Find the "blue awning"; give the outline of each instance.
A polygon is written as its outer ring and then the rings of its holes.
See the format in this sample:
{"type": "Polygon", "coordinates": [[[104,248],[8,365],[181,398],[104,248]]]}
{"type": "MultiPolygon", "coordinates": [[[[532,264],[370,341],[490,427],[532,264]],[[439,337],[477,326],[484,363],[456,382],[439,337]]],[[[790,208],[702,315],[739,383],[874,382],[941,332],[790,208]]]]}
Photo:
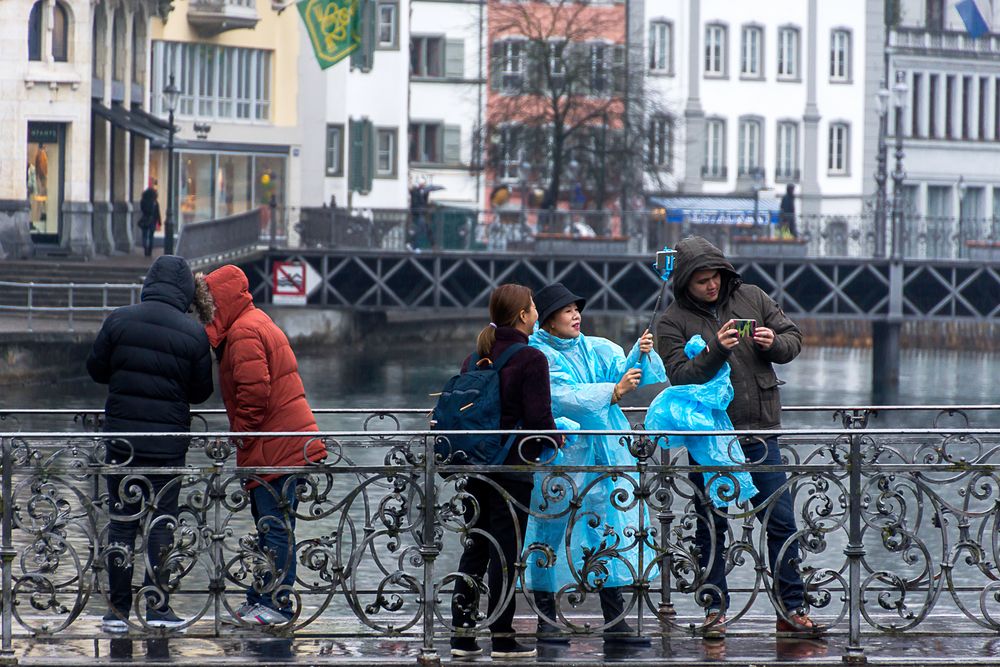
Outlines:
{"type": "Polygon", "coordinates": [[[666,210],[665,222],[711,225],[761,225],[778,224],[779,220],[780,203],[777,199],[760,197],[757,203],[757,218],[754,220],[755,198],[747,196],[725,196],[721,197],[695,196],[680,196],[676,197],[653,197],[649,199],[653,206],[660,207],[666,210]]]}

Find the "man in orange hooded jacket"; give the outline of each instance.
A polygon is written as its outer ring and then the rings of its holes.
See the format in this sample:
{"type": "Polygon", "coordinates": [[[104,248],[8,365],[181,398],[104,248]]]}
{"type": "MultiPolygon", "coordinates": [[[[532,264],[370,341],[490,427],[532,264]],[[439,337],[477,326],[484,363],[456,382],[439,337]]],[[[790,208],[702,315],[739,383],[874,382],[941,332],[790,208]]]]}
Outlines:
{"type": "MultiPolygon", "coordinates": [[[[245,273],[236,266],[226,265],[197,280],[195,304],[219,363],[219,383],[232,432],[315,432],[318,428],[306,398],[296,359],[286,336],[267,314],[255,307],[245,273]]],[[[289,474],[255,474],[246,478],[244,484],[250,497],[251,510],[258,529],[258,543],[262,551],[272,553],[275,570],[267,573],[247,590],[247,601],[236,610],[236,620],[253,625],[274,625],[286,623],[294,616],[291,595],[295,580],[296,558],[294,532],[297,503],[296,488],[306,472],[289,474]]],[[[326,457],[325,445],[318,437],[245,437],[238,444],[236,464],[240,467],[280,467],[307,466],[326,457]]]]}

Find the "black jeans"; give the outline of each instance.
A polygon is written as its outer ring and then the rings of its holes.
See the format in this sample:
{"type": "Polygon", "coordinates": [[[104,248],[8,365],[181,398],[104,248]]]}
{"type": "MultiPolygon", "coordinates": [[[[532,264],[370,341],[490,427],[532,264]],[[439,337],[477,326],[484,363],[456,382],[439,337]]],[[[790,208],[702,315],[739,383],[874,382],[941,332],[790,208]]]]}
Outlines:
{"type": "Polygon", "coordinates": [[[151,256],[153,247],[154,237],[156,229],[155,222],[144,227],[140,227],[140,231],[142,236],[143,247],[145,256],[151,256]]]}
{"type": "MultiPolygon", "coordinates": [[[[457,570],[480,581],[485,573],[489,579],[488,611],[491,616],[501,603],[501,594],[510,592],[515,584],[515,564],[520,556],[519,546],[523,543],[526,528],[527,514],[524,508],[530,503],[533,481],[530,474],[525,474],[526,481],[513,481],[510,475],[490,476],[513,497],[509,504],[496,489],[484,480],[470,477],[466,489],[478,502],[479,517],[473,528],[482,530],[495,540],[500,548],[499,555],[495,544],[483,534],[470,533],[470,544],[465,548],[457,570]]],[[[457,628],[471,628],[475,626],[473,602],[478,599],[470,585],[463,579],[456,582],[452,603],[453,626],[457,628]]],[[[490,626],[493,635],[514,633],[512,623],[516,607],[513,594],[490,626]]],[[[474,513],[471,502],[466,502],[466,520],[471,521],[474,513]]]]}
{"type": "MultiPolygon", "coordinates": [[[[161,517],[177,517],[180,483],[169,484],[175,477],[171,475],[148,474],[148,482],[136,479],[121,486],[127,475],[107,475],[110,519],[108,533],[108,542],[134,548],[135,539],[141,523],[145,533],[145,553],[140,549],[134,555],[134,562],[143,564],[144,573],[144,586],[156,586],[163,597],[162,602],[152,595],[147,597],[152,607],[159,602],[159,610],[165,610],[169,605],[169,595],[165,589],[166,573],[160,573],[158,569],[163,553],[172,544],[172,530],[165,525],[172,522],[161,517]],[[129,499],[141,494],[144,500],[136,502],[122,501],[123,492],[129,499]],[[147,509],[151,503],[156,505],[151,517],[147,509]],[[123,520],[140,512],[144,512],[137,519],[123,520]],[[148,556],[149,570],[144,565],[148,556]]],[[[112,607],[121,615],[127,617],[131,609],[133,566],[117,553],[112,553],[108,559],[109,593],[112,607]]],[[[135,456],[129,467],[177,467],[185,465],[184,457],[173,459],[152,459],[135,456]]],[[[127,458],[109,451],[105,460],[110,464],[116,464],[127,458]]]]}
{"type": "MultiPolygon", "coordinates": [[[[790,491],[784,490],[773,502],[765,529],[770,570],[777,579],[778,596],[784,604],[785,612],[791,614],[804,605],[804,586],[797,568],[799,555],[798,540],[793,540],[785,550],[781,563],[777,565],[779,553],[785,543],[797,530],[790,491]]],[[[701,501],[696,502],[696,510],[700,518],[696,531],[695,541],[699,551],[699,565],[706,571],[704,584],[718,587],[725,597],[724,607],[729,608],[730,600],[726,578],[726,561],[725,554],[728,520],[711,511],[702,473],[692,473],[689,478],[704,494],[701,501]],[[715,549],[713,555],[709,525],[715,533],[715,549]]],[[[781,465],[777,436],[771,436],[763,442],[757,439],[741,445],[748,461],[766,465],[781,465]]],[[[755,508],[788,481],[784,472],[751,472],[752,479],[759,492],[750,502],[755,508]]],[[[707,590],[704,595],[709,599],[708,610],[721,609],[722,603],[716,590],[707,590]]],[[[758,520],[763,521],[766,511],[757,514],[758,520]]]]}

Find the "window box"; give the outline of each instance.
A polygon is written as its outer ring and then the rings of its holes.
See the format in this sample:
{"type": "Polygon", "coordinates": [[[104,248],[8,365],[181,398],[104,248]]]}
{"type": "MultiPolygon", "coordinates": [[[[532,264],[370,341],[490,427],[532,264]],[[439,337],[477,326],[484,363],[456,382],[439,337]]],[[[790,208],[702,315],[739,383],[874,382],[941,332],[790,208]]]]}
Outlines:
{"type": "Polygon", "coordinates": [[[967,257],[971,260],[993,262],[1000,262],[1000,241],[972,240],[967,240],[965,243],[967,250],[967,257]]]}
{"type": "Polygon", "coordinates": [[[808,241],[798,238],[776,238],[741,235],[732,237],[733,255],[740,257],[806,257],[808,241]]]}

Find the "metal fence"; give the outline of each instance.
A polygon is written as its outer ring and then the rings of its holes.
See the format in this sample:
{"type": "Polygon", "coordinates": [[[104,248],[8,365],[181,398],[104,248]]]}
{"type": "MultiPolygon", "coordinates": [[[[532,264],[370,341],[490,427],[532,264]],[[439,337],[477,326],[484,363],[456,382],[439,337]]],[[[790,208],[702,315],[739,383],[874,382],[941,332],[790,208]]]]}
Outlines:
{"type": "MultiPolygon", "coordinates": [[[[675,246],[680,239],[695,234],[708,238],[729,255],[741,257],[875,257],[880,236],[874,214],[796,216],[793,226],[677,222],[665,219],[663,210],[630,211],[506,210],[483,211],[432,207],[420,215],[405,209],[348,209],[302,208],[300,227],[303,248],[332,248],[450,250],[582,255],[647,254],[666,245],[675,246]]],[[[992,261],[1000,257],[1000,218],[931,217],[907,214],[901,236],[904,257],[911,259],[963,259],[992,261]]]]}
{"type": "Polygon", "coordinates": [[[26,318],[28,331],[33,331],[38,316],[45,315],[66,320],[69,331],[74,331],[75,319],[86,315],[103,316],[120,306],[138,303],[142,284],[100,283],[86,283],[14,282],[0,281],[0,291],[3,295],[0,312],[22,315],[26,318]]]}
{"type": "Polygon", "coordinates": [[[188,223],[181,227],[175,253],[186,258],[193,266],[209,265],[244,256],[256,250],[262,236],[272,231],[271,221],[278,217],[276,212],[267,207],[260,207],[250,211],[222,218],[188,223]]]}
{"type": "MultiPolygon", "coordinates": [[[[296,520],[294,555],[298,570],[291,597],[294,616],[273,631],[280,636],[329,635],[403,638],[420,644],[419,662],[437,662],[437,642],[452,635],[451,594],[458,581],[473,585],[472,612],[483,629],[496,617],[479,608],[492,584],[459,573],[455,564],[467,539],[484,535],[470,481],[491,485],[531,521],[553,521],[605,535],[599,549],[572,554],[568,541],[553,545],[517,543],[516,586],[501,591],[530,616],[540,611],[526,586],[525,567],[571,563],[573,580],[557,592],[553,623],[563,632],[578,636],[600,633],[611,624],[594,617],[602,580],[610,564],[635,562],[622,613],[644,636],[701,632],[710,589],[694,535],[704,521],[694,509],[707,501],[689,475],[712,472],[736,485],[734,470],[786,472],[797,525],[782,545],[769,544],[761,528],[769,526],[778,493],[756,503],[708,510],[729,519],[727,546],[712,544],[730,572],[729,625],[754,616],[785,617],[767,550],[798,548],[797,571],[805,583],[806,603],[812,616],[847,636],[846,660],[862,660],[873,633],[919,633],[932,615],[951,614],[950,631],[1000,632],[1000,502],[1000,430],[995,423],[999,406],[789,408],[786,422],[816,421],[802,416],[812,412],[837,425],[782,430],[780,466],[752,460],[738,469],[691,465],[681,449],[665,449],[679,433],[644,432],[641,411],[629,413],[635,430],[609,434],[637,460],[627,468],[525,464],[505,469],[535,477],[536,497],[520,508],[491,469],[435,457],[435,441],[458,434],[424,431],[425,410],[317,410],[320,425],[338,428],[298,437],[324,443],[326,460],[298,468],[240,468],[234,464],[240,435],[213,429],[225,417],[215,410],[196,414],[187,465],[179,468],[131,467],[107,462],[108,435],[100,436],[100,411],[0,410],[2,457],[2,658],[14,655],[16,638],[98,637],[98,619],[108,608],[107,569],[115,557],[145,568],[149,554],[145,539],[154,523],[165,521],[170,534],[158,583],[133,591],[135,611],[144,608],[146,595],[168,592],[191,637],[216,638],[249,589],[273,593],[281,571],[272,552],[259,547],[257,537],[268,529],[250,520],[245,482],[280,473],[297,482],[297,506],[284,505],[284,521],[296,520]],[[137,508],[128,518],[140,523],[142,538],[135,549],[108,543],[108,517],[123,510],[111,505],[107,477],[116,476],[116,490],[137,508]],[[181,503],[176,518],[163,519],[148,492],[153,474],[170,476],[181,503]],[[605,513],[635,511],[638,521],[622,535],[604,530],[602,516],[583,510],[594,497],[605,503],[605,513]]],[[[129,637],[169,637],[134,613],[128,619],[129,637]]],[[[119,447],[147,436],[124,433],[113,435],[119,447]]]]}

